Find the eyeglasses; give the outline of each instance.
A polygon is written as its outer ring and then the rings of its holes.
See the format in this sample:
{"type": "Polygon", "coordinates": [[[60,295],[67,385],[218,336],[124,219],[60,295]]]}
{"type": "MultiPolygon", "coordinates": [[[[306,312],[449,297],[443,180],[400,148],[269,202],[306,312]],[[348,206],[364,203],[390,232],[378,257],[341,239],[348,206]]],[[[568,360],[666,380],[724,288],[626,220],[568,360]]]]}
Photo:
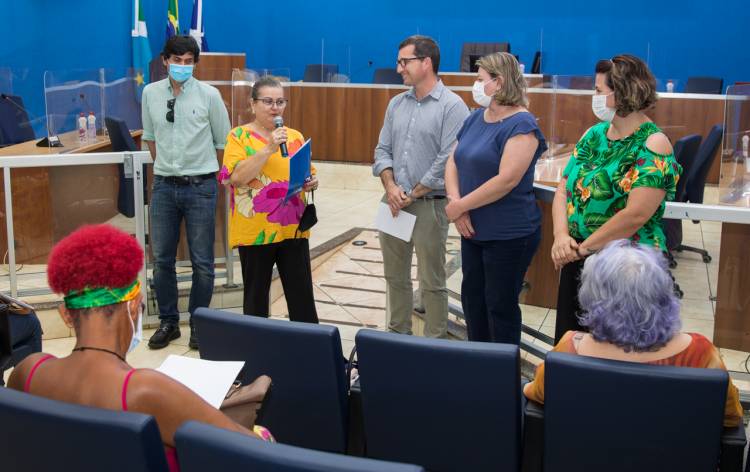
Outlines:
{"type": "Polygon", "coordinates": [[[166,120],[171,123],[174,123],[174,111],[175,103],[176,99],[174,98],[167,101],[167,106],[168,110],[166,114],[166,120]]]}
{"type": "Polygon", "coordinates": [[[254,99],[261,102],[265,105],[272,108],[274,104],[279,108],[283,108],[287,105],[289,100],[285,98],[280,98],[275,100],[269,97],[254,99]]]}
{"type": "Polygon", "coordinates": [[[406,66],[410,61],[415,60],[421,60],[425,58],[427,56],[415,56],[417,57],[403,58],[397,59],[396,63],[402,67],[406,67],[406,66]]]}

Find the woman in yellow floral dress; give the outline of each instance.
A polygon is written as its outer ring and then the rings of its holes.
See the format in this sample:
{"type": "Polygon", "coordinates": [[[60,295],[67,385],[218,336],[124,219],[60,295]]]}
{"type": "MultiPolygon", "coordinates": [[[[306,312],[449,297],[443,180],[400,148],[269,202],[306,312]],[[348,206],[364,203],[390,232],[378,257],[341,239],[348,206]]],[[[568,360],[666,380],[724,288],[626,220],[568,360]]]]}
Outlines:
{"type": "Polygon", "coordinates": [[[285,202],[288,186],[290,159],[305,142],[300,131],[283,127],[275,128],[274,121],[275,117],[283,115],[287,102],[281,82],[272,77],[264,77],[257,81],[252,89],[251,104],[255,119],[248,124],[233,129],[228,136],[219,180],[232,188],[230,204],[229,235],[230,247],[238,247],[242,269],[244,286],[243,313],[250,315],[269,317],[269,295],[273,266],[277,266],[284,291],[291,320],[318,323],[314,301],[308,241],[310,231],[298,232],[298,225],[306,203],[306,192],[316,189],[318,184],[312,168],[313,178],[306,183],[302,191],[285,202]],[[289,157],[282,157],[280,150],[281,143],[286,143],[289,157]]]}
{"type": "Polygon", "coordinates": [[[551,254],[555,267],[561,270],[556,317],[555,342],[559,342],[564,333],[571,330],[585,330],[577,321],[581,312],[577,294],[584,258],[614,240],[625,238],[666,251],[665,238],[661,223],[666,201],[674,198],[681,168],[675,159],[669,140],[645,113],[657,101],[655,79],[644,62],[632,55],[619,55],[609,60],[599,61],[596,66],[595,94],[592,101],[592,111],[602,121],[589,129],[577,144],[558,186],[553,204],[554,241],[551,254]]]}

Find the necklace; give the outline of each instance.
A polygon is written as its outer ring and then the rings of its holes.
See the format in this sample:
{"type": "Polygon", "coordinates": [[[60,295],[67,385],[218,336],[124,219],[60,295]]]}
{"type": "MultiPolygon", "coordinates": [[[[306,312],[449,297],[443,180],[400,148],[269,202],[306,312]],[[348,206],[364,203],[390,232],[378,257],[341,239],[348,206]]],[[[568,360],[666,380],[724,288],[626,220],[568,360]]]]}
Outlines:
{"type": "Polygon", "coordinates": [[[75,348],[71,351],[77,351],[81,352],[87,350],[98,351],[114,355],[115,356],[123,362],[126,363],[126,361],[124,357],[113,351],[107,349],[94,347],[84,346],[80,346],[82,347],[75,348]]]}

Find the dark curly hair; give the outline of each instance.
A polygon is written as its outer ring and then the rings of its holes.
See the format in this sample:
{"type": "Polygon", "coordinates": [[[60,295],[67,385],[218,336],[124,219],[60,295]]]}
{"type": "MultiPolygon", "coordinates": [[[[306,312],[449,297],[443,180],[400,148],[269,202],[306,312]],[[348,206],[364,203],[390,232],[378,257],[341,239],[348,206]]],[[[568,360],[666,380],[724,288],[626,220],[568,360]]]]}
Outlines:
{"type": "Polygon", "coordinates": [[[607,86],[614,91],[616,114],[623,117],[633,112],[646,110],[652,107],[658,99],[656,92],[656,80],[646,64],[638,57],[627,54],[614,56],[611,60],[601,60],[597,62],[595,70],[596,74],[605,74],[607,86]]]}
{"type": "Polygon", "coordinates": [[[66,237],[54,246],[49,256],[47,272],[49,285],[55,293],[67,294],[72,291],[79,291],[85,288],[99,288],[103,287],[116,288],[125,287],[136,279],[144,263],[144,253],[142,248],[134,237],[112,226],[103,224],[83,226],[66,237]]]}

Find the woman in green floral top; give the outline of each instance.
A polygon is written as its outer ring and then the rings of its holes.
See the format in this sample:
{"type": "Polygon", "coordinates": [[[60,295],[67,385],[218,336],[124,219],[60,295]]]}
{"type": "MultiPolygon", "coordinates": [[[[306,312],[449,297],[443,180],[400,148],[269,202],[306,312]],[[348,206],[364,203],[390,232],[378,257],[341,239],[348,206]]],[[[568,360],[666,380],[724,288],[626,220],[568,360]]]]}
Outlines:
{"type": "Polygon", "coordinates": [[[666,201],[674,198],[677,183],[682,169],[676,161],[669,140],[644,112],[656,103],[655,79],[643,61],[633,55],[619,55],[610,60],[599,61],[596,66],[595,94],[592,101],[592,111],[602,121],[588,130],[577,144],[558,186],[553,205],[554,240],[551,255],[556,268],[562,268],[558,295],[555,343],[569,330],[584,330],[578,323],[580,312],[577,293],[584,258],[616,239],[629,238],[633,241],[666,250],[665,239],[661,223],[666,201]]]}

